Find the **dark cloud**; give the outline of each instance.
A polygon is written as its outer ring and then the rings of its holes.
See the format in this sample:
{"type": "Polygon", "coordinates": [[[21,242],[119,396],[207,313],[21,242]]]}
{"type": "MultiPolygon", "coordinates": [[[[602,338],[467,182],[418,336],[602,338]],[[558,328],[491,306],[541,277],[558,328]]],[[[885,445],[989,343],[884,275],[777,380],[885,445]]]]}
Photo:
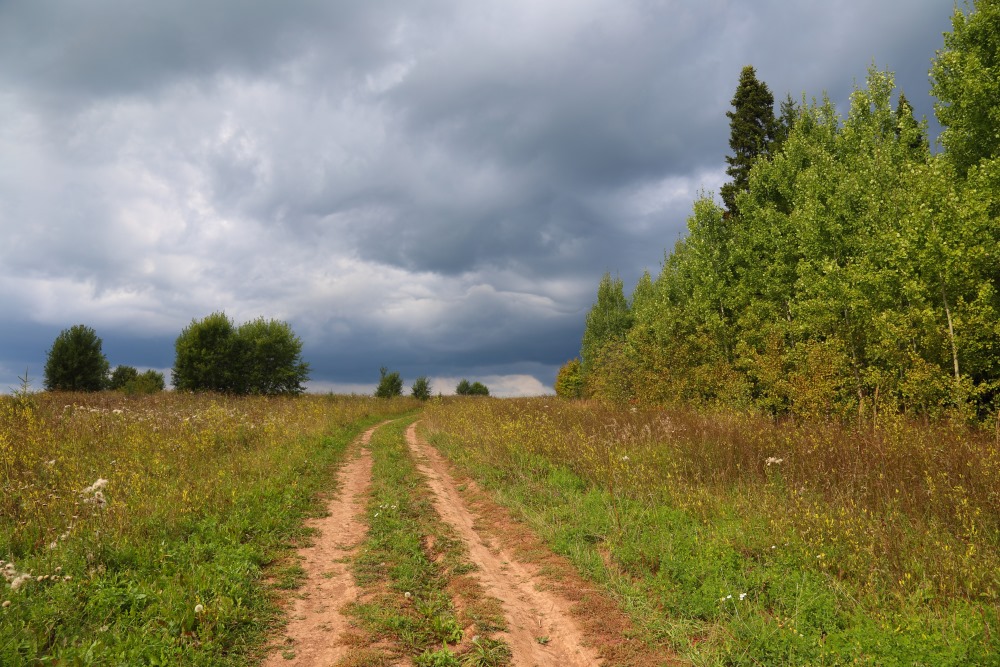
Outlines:
{"type": "Polygon", "coordinates": [[[516,392],[550,383],[557,366],[575,353],[597,282],[604,271],[618,272],[630,286],[646,267],[654,271],[682,232],[694,196],[721,185],[729,130],[725,115],[743,64],[752,64],[778,97],[829,94],[845,115],[850,92],[872,63],[892,69],[920,115],[932,115],[926,75],[951,11],[936,0],[826,3],[635,0],[575,0],[571,2],[330,2],[240,3],[231,1],[150,3],[98,0],[94,2],[0,3],[0,228],[0,307],[7,316],[0,330],[0,389],[25,362],[39,369],[50,341],[61,328],[83,321],[99,330],[115,363],[164,368],[171,362],[173,338],[191,320],[221,309],[240,321],[263,315],[289,320],[302,336],[317,386],[362,387],[383,364],[448,380],[476,373],[516,392]]]}

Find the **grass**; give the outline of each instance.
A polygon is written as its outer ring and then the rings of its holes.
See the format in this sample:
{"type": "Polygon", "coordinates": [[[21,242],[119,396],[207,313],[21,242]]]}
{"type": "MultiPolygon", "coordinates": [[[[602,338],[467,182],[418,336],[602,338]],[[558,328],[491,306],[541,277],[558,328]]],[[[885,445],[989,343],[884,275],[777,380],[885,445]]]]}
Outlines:
{"type": "Polygon", "coordinates": [[[739,665],[836,664],[999,664],[997,640],[1000,578],[1000,461],[995,435],[944,424],[926,425],[890,419],[860,429],[825,423],[778,423],[745,415],[610,409],[593,403],[532,399],[436,403],[426,411],[431,439],[533,527],[589,577],[614,592],[649,642],[665,642],[693,663],[739,665]]]}
{"type": "Polygon", "coordinates": [[[313,396],[290,399],[242,398],[168,393],[128,397],[118,394],[43,394],[0,397],[0,553],[6,575],[0,581],[0,664],[12,666],[41,664],[162,665],[253,665],[278,614],[276,588],[293,586],[300,573],[293,570],[270,572],[305,537],[301,519],[318,510],[317,493],[330,490],[332,466],[338,465],[347,444],[366,426],[414,407],[414,402],[313,396]]]}
{"type": "MultiPolygon", "coordinates": [[[[354,565],[355,578],[365,591],[360,601],[348,607],[348,613],[356,618],[369,635],[366,642],[384,647],[382,651],[368,660],[387,662],[409,655],[418,667],[444,667],[461,664],[477,664],[479,634],[494,657],[502,654],[503,641],[485,636],[488,632],[505,627],[498,601],[487,597],[479,584],[469,574],[474,568],[469,561],[464,546],[450,527],[443,523],[435,511],[429,489],[415,466],[405,441],[405,432],[411,420],[401,420],[380,428],[372,437],[370,445],[373,460],[371,497],[366,512],[368,531],[354,565]]],[[[498,658],[497,666],[509,662],[498,658]]]]}

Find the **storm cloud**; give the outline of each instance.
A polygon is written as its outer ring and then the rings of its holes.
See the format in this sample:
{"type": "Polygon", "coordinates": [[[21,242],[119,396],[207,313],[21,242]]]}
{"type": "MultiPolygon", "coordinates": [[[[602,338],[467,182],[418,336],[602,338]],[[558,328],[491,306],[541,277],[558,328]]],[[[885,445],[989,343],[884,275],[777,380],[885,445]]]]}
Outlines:
{"type": "Polygon", "coordinates": [[[584,319],[603,271],[619,272],[629,285],[647,268],[654,272],[683,231],[692,199],[723,184],[728,135],[727,111],[742,65],[753,64],[778,98],[829,95],[846,114],[848,96],[872,64],[892,70],[921,116],[933,117],[927,72],[953,9],[937,0],[836,3],[636,0],[245,3],[232,1],[152,3],[94,2],[0,3],[0,304],[0,389],[13,385],[26,368],[39,379],[46,350],[60,329],[82,322],[99,331],[111,363],[168,369],[175,335],[191,320],[221,309],[238,321],[264,316],[288,320],[303,339],[316,390],[368,391],[383,365],[436,379],[435,391],[451,391],[457,378],[483,379],[502,395],[547,392],[558,365],[578,352],[584,319]]]}

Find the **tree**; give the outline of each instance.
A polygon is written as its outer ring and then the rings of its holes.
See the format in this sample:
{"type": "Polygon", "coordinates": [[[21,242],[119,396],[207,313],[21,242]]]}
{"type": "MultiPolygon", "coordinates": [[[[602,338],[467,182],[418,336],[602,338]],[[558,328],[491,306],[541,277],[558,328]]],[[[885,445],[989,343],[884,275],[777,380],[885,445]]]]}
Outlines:
{"type": "Polygon", "coordinates": [[[298,394],[304,391],[303,383],[308,379],[308,365],[301,360],[301,342],[286,322],[258,319],[236,327],[224,313],[214,313],[199,321],[195,320],[181,332],[175,343],[176,356],[172,374],[174,387],[179,390],[210,391],[238,394],[298,394]]]}
{"type": "Polygon", "coordinates": [[[580,360],[577,358],[566,362],[559,370],[554,385],[557,396],[564,398],[576,399],[582,397],[583,387],[583,381],[580,370],[580,360]]]}
{"type": "Polygon", "coordinates": [[[456,385],[456,394],[466,396],[489,396],[489,390],[485,385],[478,381],[470,383],[467,379],[463,379],[456,385]]]}
{"type": "Polygon", "coordinates": [[[44,387],[50,391],[98,391],[106,387],[109,368],[109,364],[102,351],[102,342],[93,329],[81,324],[62,331],[56,338],[47,354],[47,359],[44,370],[44,387]]]}
{"type": "Polygon", "coordinates": [[[411,388],[412,396],[420,400],[429,400],[431,393],[431,386],[427,377],[422,375],[415,380],[411,388]]]}
{"type": "Polygon", "coordinates": [[[111,374],[108,386],[109,389],[119,391],[124,390],[127,384],[136,380],[139,376],[139,372],[135,367],[124,365],[118,365],[111,374]]]}
{"type": "Polygon", "coordinates": [[[731,102],[734,110],[725,112],[730,121],[731,132],[729,144],[734,154],[725,158],[728,165],[726,173],[734,180],[722,186],[720,194],[730,215],[737,216],[736,195],[748,187],[750,169],[759,156],[770,155],[770,147],[776,136],[777,125],[774,114],[774,98],[768,86],[757,79],[754,68],[748,65],[742,69],[738,86],[731,102]]]}
{"type": "Polygon", "coordinates": [[[400,374],[396,371],[389,373],[386,367],[380,367],[380,381],[374,395],[379,398],[392,398],[402,395],[403,383],[400,374]]]}
{"type": "Polygon", "coordinates": [[[308,364],[301,361],[302,343],[285,321],[258,319],[242,324],[236,331],[232,350],[237,356],[238,370],[234,378],[234,393],[271,395],[286,394],[300,394],[303,390],[303,384],[308,378],[308,364]]]}
{"type": "Polygon", "coordinates": [[[618,278],[612,279],[609,273],[605,273],[598,287],[597,300],[588,313],[581,346],[581,366],[584,376],[589,370],[590,366],[596,358],[601,348],[613,341],[622,341],[631,326],[632,318],[624,295],[622,279],[618,278]]]}
{"type": "Polygon", "coordinates": [[[162,374],[154,370],[148,370],[140,374],[133,366],[119,365],[112,372],[109,384],[109,389],[123,392],[128,395],[137,394],[149,394],[161,391],[165,388],[165,379],[162,374]]]}
{"type": "Polygon", "coordinates": [[[944,49],[938,51],[931,70],[932,93],[937,99],[935,111],[939,121],[944,128],[940,140],[947,150],[947,154],[962,176],[982,159],[1000,155],[1000,76],[1000,0],[976,0],[974,10],[967,15],[956,6],[952,19],[952,32],[944,34],[944,49]]]}

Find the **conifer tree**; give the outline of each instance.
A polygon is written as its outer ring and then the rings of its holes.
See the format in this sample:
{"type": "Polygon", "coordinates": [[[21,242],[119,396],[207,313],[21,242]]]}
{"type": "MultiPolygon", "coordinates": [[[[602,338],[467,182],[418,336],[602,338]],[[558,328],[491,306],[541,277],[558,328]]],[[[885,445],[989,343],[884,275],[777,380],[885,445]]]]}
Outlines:
{"type": "Polygon", "coordinates": [[[776,136],[777,124],[774,114],[774,98],[768,86],[757,79],[754,68],[748,65],[742,69],[738,86],[731,102],[733,110],[725,113],[730,120],[731,134],[729,144],[734,154],[725,157],[728,165],[726,172],[733,180],[722,187],[720,193],[730,217],[738,215],[735,201],[738,193],[747,189],[750,169],[756,159],[762,155],[768,155],[776,136]]]}

